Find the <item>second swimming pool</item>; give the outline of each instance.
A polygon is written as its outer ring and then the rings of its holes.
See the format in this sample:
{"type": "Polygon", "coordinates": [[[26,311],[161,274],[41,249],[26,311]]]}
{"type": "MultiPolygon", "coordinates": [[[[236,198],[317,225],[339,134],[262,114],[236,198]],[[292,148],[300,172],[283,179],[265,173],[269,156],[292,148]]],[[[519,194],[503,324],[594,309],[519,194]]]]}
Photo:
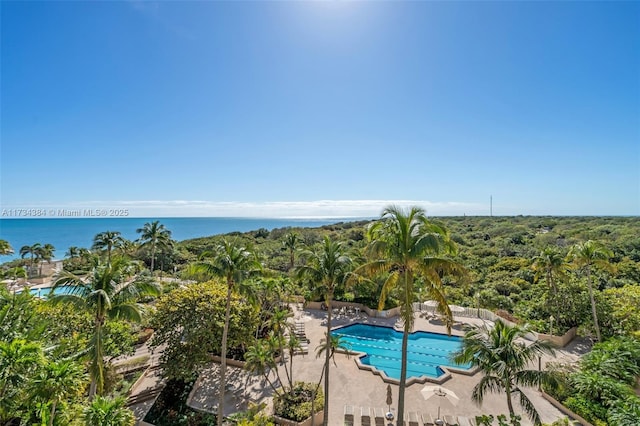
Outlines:
{"type": "MultiPolygon", "coordinates": [[[[402,335],[404,334],[389,327],[377,326],[365,324],[355,324],[335,329],[331,333],[342,337],[342,341],[348,350],[367,354],[359,360],[362,364],[371,366],[383,372],[390,378],[400,380],[402,335]]],[[[459,365],[452,362],[449,355],[461,347],[461,337],[459,337],[419,331],[409,334],[407,358],[407,378],[425,376],[437,378],[445,374],[441,367],[452,367],[463,370],[468,369],[469,365],[459,365]]]]}

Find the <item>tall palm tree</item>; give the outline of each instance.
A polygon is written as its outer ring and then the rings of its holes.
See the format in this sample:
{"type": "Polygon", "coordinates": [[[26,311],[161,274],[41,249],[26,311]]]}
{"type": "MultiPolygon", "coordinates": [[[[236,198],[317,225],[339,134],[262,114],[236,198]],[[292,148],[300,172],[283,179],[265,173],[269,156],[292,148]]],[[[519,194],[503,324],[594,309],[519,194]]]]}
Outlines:
{"type": "Polygon", "coordinates": [[[570,250],[568,255],[576,268],[585,272],[586,274],[592,313],[597,341],[601,340],[600,330],[597,313],[595,300],[593,292],[592,280],[591,275],[593,268],[598,268],[606,270],[611,270],[611,266],[609,260],[614,254],[603,245],[596,241],[588,240],[588,241],[574,245],[570,250]]]}
{"type": "Polygon", "coordinates": [[[42,247],[41,243],[36,243],[30,246],[26,245],[22,246],[19,253],[23,259],[28,255],[30,256],[29,267],[29,273],[33,275],[33,271],[36,259],[39,253],[40,248],[42,247]]]}
{"type": "Polygon", "coordinates": [[[288,321],[293,315],[291,311],[284,309],[279,309],[276,307],[264,324],[271,329],[278,337],[279,346],[278,348],[281,359],[281,364],[284,364],[284,337],[287,331],[292,332],[292,325],[288,321]]]}
{"type": "Polygon", "coordinates": [[[94,237],[92,249],[97,250],[106,250],[107,256],[107,261],[110,262],[111,260],[111,254],[113,249],[121,247],[124,243],[124,239],[119,231],[105,231],[97,234],[94,237]]]}
{"type": "Polygon", "coordinates": [[[217,418],[217,422],[218,426],[222,426],[222,422],[224,413],[224,402],[226,383],[226,373],[227,365],[226,361],[227,351],[227,343],[230,317],[231,301],[231,296],[236,287],[240,287],[244,279],[260,271],[261,267],[254,254],[245,248],[227,240],[224,240],[217,248],[211,261],[203,260],[193,265],[191,269],[194,273],[199,271],[205,276],[211,276],[211,275],[223,277],[226,281],[227,287],[227,299],[225,313],[225,319],[221,347],[221,360],[218,413],[217,418]]]}
{"type": "Polygon", "coordinates": [[[91,270],[85,277],[63,270],[58,276],[52,289],[62,286],[71,286],[69,294],[60,294],[51,296],[49,300],[53,303],[67,302],[75,305],[92,313],[94,318],[93,331],[89,353],[90,357],[90,364],[89,371],[91,378],[89,393],[91,399],[96,393],[101,394],[103,390],[104,380],[104,325],[108,318],[120,318],[138,322],[142,320],[143,307],[136,302],[141,297],[160,294],[160,288],[157,283],[137,274],[139,269],[137,264],[125,258],[117,257],[110,262],[104,263],[96,256],[92,260],[91,270]]]}
{"type": "Polygon", "coordinates": [[[64,256],[70,259],[76,259],[80,257],[80,250],[82,249],[76,246],[70,246],[64,256]]]}
{"type": "Polygon", "coordinates": [[[501,321],[496,321],[494,327],[489,328],[485,325],[473,329],[465,333],[460,350],[452,355],[453,360],[460,364],[469,364],[480,369],[483,375],[479,382],[472,391],[472,400],[478,404],[482,404],[485,394],[492,393],[505,392],[510,416],[514,417],[515,413],[511,395],[518,394],[519,402],[525,412],[536,425],[541,424],[539,415],[533,404],[522,390],[521,386],[536,386],[544,385],[548,387],[557,386],[557,377],[551,372],[528,369],[529,365],[540,356],[555,353],[551,344],[545,341],[537,341],[529,345],[517,340],[524,337],[529,331],[528,327],[510,326],[501,321]]]}
{"type": "MultiPolygon", "coordinates": [[[[553,299],[556,311],[560,302],[558,299],[558,290],[555,278],[565,279],[566,270],[568,266],[562,253],[556,247],[546,247],[539,255],[535,257],[532,266],[532,268],[535,273],[534,277],[536,281],[542,276],[544,276],[547,284],[553,295],[553,299]]],[[[549,331],[552,335],[552,330],[549,331]]]]}
{"type": "MultiPolygon", "coordinates": [[[[298,268],[297,273],[300,278],[307,278],[314,284],[317,291],[321,291],[324,297],[327,308],[327,321],[325,335],[325,339],[330,339],[330,335],[332,320],[332,308],[331,306],[335,291],[337,286],[343,284],[348,274],[352,269],[352,260],[347,254],[341,243],[332,241],[329,237],[325,236],[323,243],[319,250],[316,252],[308,250],[301,253],[305,263],[298,268]]],[[[331,351],[325,351],[325,361],[324,392],[325,396],[324,411],[325,425],[328,421],[329,401],[329,376],[330,360],[332,355],[331,351]]]]}
{"type": "Polygon", "coordinates": [[[0,239],[0,255],[10,255],[14,253],[14,251],[9,242],[5,240],[0,239]]]}
{"type": "Polygon", "coordinates": [[[324,375],[325,381],[325,403],[324,420],[323,424],[326,426],[328,423],[327,413],[328,405],[327,401],[330,396],[326,393],[327,377],[329,373],[328,367],[329,365],[326,360],[332,361],[337,368],[335,361],[335,354],[338,349],[347,349],[346,354],[348,358],[351,353],[347,350],[351,347],[344,341],[342,336],[328,334],[320,340],[320,344],[316,348],[316,358],[320,358],[324,352],[325,358],[325,364],[321,372],[320,378],[312,396],[312,408],[311,413],[313,426],[315,422],[315,408],[313,405],[315,401],[317,392],[324,375]]]}
{"type": "Polygon", "coordinates": [[[137,233],[141,234],[139,240],[142,244],[142,246],[151,246],[151,261],[150,270],[153,272],[155,264],[155,259],[157,248],[166,248],[172,245],[171,233],[164,225],[159,223],[159,221],[155,221],[150,223],[145,223],[143,227],[136,230],[137,233]]]}
{"type": "Polygon", "coordinates": [[[300,241],[299,235],[295,232],[288,232],[284,237],[283,243],[283,247],[289,251],[290,260],[289,263],[289,271],[293,270],[295,263],[295,251],[300,241]]]}
{"type": "Polygon", "coordinates": [[[86,377],[82,366],[75,362],[70,360],[64,360],[58,362],[54,361],[47,363],[33,381],[33,395],[38,399],[50,404],[50,410],[48,414],[48,422],[49,426],[53,425],[59,403],[67,399],[82,396],[86,385],[86,377]]]}
{"type": "Polygon", "coordinates": [[[48,243],[43,246],[38,247],[34,250],[36,251],[36,256],[39,261],[39,275],[42,276],[42,271],[43,261],[47,261],[47,263],[50,263],[53,257],[53,254],[55,250],[54,246],[48,243]]]}
{"type": "Polygon", "coordinates": [[[414,206],[407,210],[391,205],[383,211],[381,219],[373,223],[368,230],[367,235],[368,239],[367,254],[370,260],[355,271],[356,275],[373,277],[383,275],[385,279],[379,301],[379,309],[383,309],[387,296],[396,289],[399,296],[400,314],[404,325],[402,347],[401,371],[398,396],[398,426],[402,425],[404,413],[404,400],[406,384],[408,337],[413,328],[414,320],[413,304],[416,300],[418,289],[418,277],[422,278],[423,291],[438,303],[438,308],[446,318],[449,331],[452,323],[452,315],[446,299],[442,279],[446,275],[461,278],[465,277],[466,272],[462,265],[445,256],[455,254],[455,244],[450,240],[447,230],[443,227],[429,221],[423,209],[414,206]]]}
{"type": "Polygon", "coordinates": [[[133,412],[126,407],[126,399],[123,397],[113,398],[99,397],[93,400],[89,406],[85,408],[83,415],[83,420],[87,426],[133,426],[135,423],[135,417],[133,412]]]}

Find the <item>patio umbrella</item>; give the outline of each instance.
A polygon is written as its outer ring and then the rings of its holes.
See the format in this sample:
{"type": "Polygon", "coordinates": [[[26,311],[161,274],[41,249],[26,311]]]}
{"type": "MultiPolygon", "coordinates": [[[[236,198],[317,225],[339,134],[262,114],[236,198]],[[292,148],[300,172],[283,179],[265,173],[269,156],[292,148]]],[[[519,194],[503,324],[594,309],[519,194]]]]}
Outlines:
{"type": "Polygon", "coordinates": [[[391,411],[390,408],[391,403],[392,405],[392,390],[390,385],[388,384],[387,388],[386,401],[386,402],[389,407],[389,412],[391,411]]]}
{"type": "Polygon", "coordinates": [[[438,414],[437,418],[440,419],[440,406],[442,399],[445,399],[455,406],[458,403],[459,399],[455,393],[448,389],[444,388],[440,386],[426,386],[420,391],[424,399],[427,400],[434,397],[438,397],[438,414]]]}

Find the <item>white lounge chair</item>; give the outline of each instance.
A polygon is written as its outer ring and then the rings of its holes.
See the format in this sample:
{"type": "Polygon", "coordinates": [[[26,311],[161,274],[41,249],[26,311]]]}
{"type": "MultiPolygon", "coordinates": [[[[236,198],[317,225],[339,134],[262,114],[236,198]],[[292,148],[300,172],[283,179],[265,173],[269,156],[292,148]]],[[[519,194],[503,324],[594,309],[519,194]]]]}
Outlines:
{"type": "Polygon", "coordinates": [[[371,409],[368,407],[361,407],[361,422],[362,426],[370,426],[371,424],[371,409]]]}
{"type": "Polygon", "coordinates": [[[344,424],[353,426],[354,422],[354,407],[350,405],[345,405],[344,408],[344,424]]]}
{"type": "Polygon", "coordinates": [[[469,418],[461,416],[458,416],[457,418],[459,426],[473,426],[469,418]]]}
{"type": "Polygon", "coordinates": [[[415,412],[409,412],[404,414],[404,422],[405,426],[422,426],[422,423],[420,419],[418,414],[415,412]]]}
{"type": "Polygon", "coordinates": [[[381,408],[374,408],[374,412],[375,424],[378,426],[378,425],[383,426],[385,425],[385,413],[383,409],[381,408]]]}

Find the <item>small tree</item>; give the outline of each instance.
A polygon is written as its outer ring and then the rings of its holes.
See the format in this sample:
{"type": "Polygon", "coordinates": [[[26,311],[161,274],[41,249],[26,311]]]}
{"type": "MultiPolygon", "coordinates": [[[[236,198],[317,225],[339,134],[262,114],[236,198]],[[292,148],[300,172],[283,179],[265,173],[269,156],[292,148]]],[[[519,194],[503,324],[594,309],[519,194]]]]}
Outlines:
{"type": "MultiPolygon", "coordinates": [[[[193,284],[183,288],[179,288],[160,298],[156,305],[156,310],[151,319],[151,324],[155,331],[150,344],[153,348],[166,344],[161,357],[160,362],[165,376],[186,381],[193,379],[204,366],[211,361],[211,354],[220,354],[227,299],[227,285],[218,279],[203,283],[193,284]]],[[[257,324],[257,311],[234,291],[229,300],[229,320],[228,347],[233,348],[240,347],[246,342],[252,341],[254,330],[257,324]]]]}
{"type": "Polygon", "coordinates": [[[85,408],[83,415],[83,420],[87,426],[132,426],[136,423],[134,414],[130,409],[126,408],[126,400],[124,397],[110,398],[99,396],[93,400],[89,406],[85,408]]]}
{"type": "Polygon", "coordinates": [[[518,395],[520,405],[537,426],[541,424],[539,415],[533,404],[522,390],[521,386],[543,386],[552,388],[556,387],[558,383],[555,375],[551,372],[528,369],[528,365],[539,357],[545,354],[554,354],[554,350],[548,342],[538,341],[528,345],[516,340],[525,336],[529,332],[528,327],[510,326],[501,321],[496,321],[494,327],[489,328],[485,325],[473,329],[465,333],[461,349],[453,355],[453,360],[460,364],[470,364],[474,367],[478,367],[483,374],[479,382],[474,388],[472,394],[472,400],[481,406],[486,393],[495,393],[502,392],[506,394],[509,413],[512,418],[516,416],[512,401],[512,395],[518,395]]]}
{"type": "Polygon", "coordinates": [[[598,322],[598,318],[592,282],[592,273],[594,268],[598,268],[608,270],[612,270],[609,260],[614,254],[598,242],[590,240],[586,242],[577,244],[570,249],[569,256],[572,260],[574,265],[578,270],[583,271],[586,275],[593,320],[597,341],[601,340],[600,328],[598,322]]]}

